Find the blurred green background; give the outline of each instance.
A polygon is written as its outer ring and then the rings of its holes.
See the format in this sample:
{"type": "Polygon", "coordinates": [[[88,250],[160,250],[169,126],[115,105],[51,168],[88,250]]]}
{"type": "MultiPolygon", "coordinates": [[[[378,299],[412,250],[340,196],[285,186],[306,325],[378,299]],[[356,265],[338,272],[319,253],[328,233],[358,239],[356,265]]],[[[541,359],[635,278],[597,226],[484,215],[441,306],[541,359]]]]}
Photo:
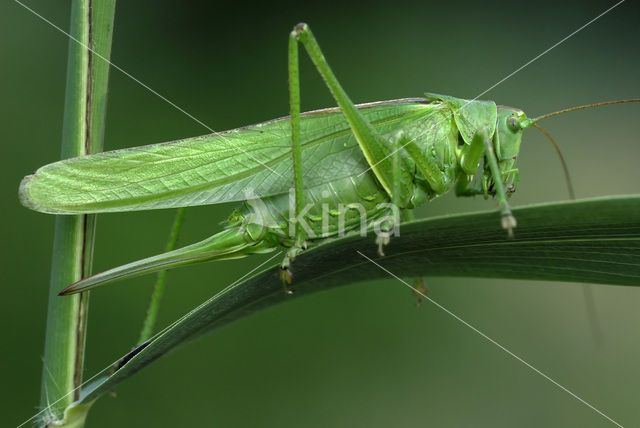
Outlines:
{"type": "MultiPolygon", "coordinates": [[[[264,311],[219,330],[168,355],[117,387],[118,398],[102,397],[89,414],[88,427],[139,426],[440,426],[605,427],[612,423],[430,304],[417,308],[412,294],[399,282],[391,279],[334,289],[264,311]]],[[[611,6],[614,2],[444,2],[303,2],[118,2],[112,61],[216,130],[223,130],[288,114],[286,51],[288,30],[299,21],[309,22],[343,86],[356,102],[418,96],[427,91],[473,98],[611,6]]],[[[59,157],[68,39],[13,1],[0,4],[2,155],[2,233],[3,325],[1,413],[7,426],[17,425],[34,413],[38,404],[54,217],[25,210],[16,199],[20,178],[59,157]]],[[[640,426],[640,288],[592,285],[604,343],[594,343],[580,285],[523,281],[435,278],[428,280],[430,296],[623,425],[640,426]]],[[[531,116],[586,103],[640,96],[639,6],[628,1],[481,97],[521,108],[531,116]]],[[[579,197],[639,193],[638,105],[623,105],[570,114],[543,124],[563,147],[579,197]]],[[[148,144],[206,133],[205,129],[119,72],[111,70],[105,149],[148,144]]],[[[86,378],[127,353],[137,338],[154,278],[149,276],[91,293],[86,378]]],[[[172,210],[99,216],[94,270],[98,271],[156,253],[163,249],[173,214],[172,210]]],[[[240,260],[201,265],[171,272],[160,321],[165,326],[264,260],[258,256],[240,260]]],[[[521,185],[512,200],[515,205],[566,199],[567,193],[558,159],[542,135],[533,130],[526,133],[520,157],[521,185]]],[[[233,205],[190,208],[181,244],[191,243],[214,233],[233,205]]],[[[302,108],[311,109],[335,105],[307,58],[302,56],[302,108]]],[[[495,208],[494,202],[447,195],[420,209],[421,216],[495,208]]],[[[64,29],[68,29],[68,2],[27,1],[28,5],[64,29]]]]}

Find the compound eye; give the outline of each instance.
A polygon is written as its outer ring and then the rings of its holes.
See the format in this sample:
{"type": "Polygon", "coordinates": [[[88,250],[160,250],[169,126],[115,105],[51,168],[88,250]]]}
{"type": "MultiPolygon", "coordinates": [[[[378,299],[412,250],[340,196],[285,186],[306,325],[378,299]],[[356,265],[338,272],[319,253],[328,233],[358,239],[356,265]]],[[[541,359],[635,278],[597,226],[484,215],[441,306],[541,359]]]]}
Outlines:
{"type": "Polygon", "coordinates": [[[509,128],[511,131],[516,132],[520,130],[521,128],[520,122],[517,117],[514,116],[516,115],[513,115],[507,118],[507,124],[509,128]]]}

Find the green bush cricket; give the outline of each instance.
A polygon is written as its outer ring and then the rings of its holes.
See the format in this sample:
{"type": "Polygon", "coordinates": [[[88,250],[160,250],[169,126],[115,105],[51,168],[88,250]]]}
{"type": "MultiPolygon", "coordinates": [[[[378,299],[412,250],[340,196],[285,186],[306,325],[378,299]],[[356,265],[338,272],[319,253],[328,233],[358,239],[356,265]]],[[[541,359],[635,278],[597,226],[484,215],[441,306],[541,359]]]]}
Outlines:
{"type": "MultiPolygon", "coordinates": [[[[519,109],[497,105],[491,101],[466,100],[444,95],[426,94],[424,98],[392,100],[355,106],[337,81],[307,24],[298,24],[289,36],[289,68],[290,116],[229,131],[171,142],[119,150],[59,161],[45,166],[23,180],[19,194],[24,205],[37,211],[55,214],[76,214],[170,208],[234,201],[245,201],[231,215],[222,231],[198,243],[99,273],[69,286],[61,294],[81,292],[105,283],[188,264],[239,257],[288,248],[282,267],[283,283],[292,283],[291,262],[309,243],[345,233],[372,228],[376,229],[379,254],[397,228],[401,212],[408,213],[425,202],[454,189],[457,196],[491,195],[497,198],[502,227],[510,238],[516,225],[507,200],[518,184],[519,174],[515,165],[524,129],[536,125],[537,121],[565,111],[530,119],[519,109]],[[303,45],[340,107],[300,113],[298,43],[303,45]]],[[[637,100],[624,100],[577,107],[573,109],[637,100]]]]}

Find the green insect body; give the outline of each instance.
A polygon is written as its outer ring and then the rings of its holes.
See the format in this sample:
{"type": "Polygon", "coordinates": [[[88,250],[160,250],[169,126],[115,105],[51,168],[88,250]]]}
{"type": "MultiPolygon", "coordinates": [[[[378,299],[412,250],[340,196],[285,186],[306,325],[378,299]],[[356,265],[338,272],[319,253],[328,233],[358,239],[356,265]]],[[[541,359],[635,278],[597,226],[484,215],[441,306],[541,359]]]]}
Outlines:
{"type": "MultiPolygon", "coordinates": [[[[389,138],[401,131],[410,139],[414,137],[417,146],[433,160],[447,177],[448,187],[435,191],[408,156],[403,156],[406,185],[404,198],[397,203],[399,209],[412,209],[449,190],[458,177],[456,192],[461,195],[487,194],[493,192],[492,177],[488,167],[484,167],[481,178],[482,187],[469,187],[471,176],[461,168],[461,161],[471,145],[457,128],[453,107],[439,100],[414,99],[370,104],[360,107],[366,117],[376,117],[375,125],[389,138]]],[[[273,251],[282,245],[292,247],[289,192],[244,202],[228,219],[225,230],[199,243],[171,252],[119,267],[83,280],[73,290],[78,291],[93,287],[107,280],[122,279],[196,262],[238,258],[249,254],[273,251]]],[[[362,228],[365,219],[364,229],[370,228],[371,223],[388,214],[387,205],[392,198],[378,181],[359,150],[353,135],[343,131],[349,127],[337,109],[307,113],[303,117],[331,119],[337,139],[330,135],[321,143],[303,133],[303,154],[324,145],[341,145],[349,155],[347,163],[356,165],[355,173],[307,189],[305,196],[310,203],[305,219],[310,230],[311,242],[362,228]]],[[[131,163],[135,165],[140,154],[173,147],[176,151],[183,142],[179,141],[172,146],[164,144],[104,153],[61,161],[41,168],[35,175],[27,177],[21,187],[21,197],[24,204],[36,210],[62,214],[122,210],[123,199],[113,190],[127,180],[116,174],[107,174],[110,163],[121,164],[123,159],[134,158],[131,163]],[[100,165],[97,169],[106,174],[95,181],[101,182],[104,193],[114,195],[114,201],[95,200],[82,204],[87,192],[81,172],[86,165],[100,165]],[[69,202],[54,198],[56,203],[43,202],[38,192],[50,199],[61,182],[79,190],[64,189],[64,195],[72,195],[69,202]]],[[[509,124],[509,117],[523,118],[521,111],[501,107],[497,108],[491,103],[502,120],[493,126],[497,153],[501,146],[507,157],[499,157],[505,180],[514,175],[513,166],[522,130],[509,124]]],[[[269,132],[288,124],[288,119],[284,118],[230,132],[235,134],[269,132]]],[[[163,171],[162,163],[146,162],[140,167],[163,171]]],[[[169,190],[166,197],[173,206],[181,206],[169,190]]],[[[218,135],[211,135],[217,144],[225,144],[218,135]]],[[[144,174],[129,167],[137,176],[144,174]]],[[[217,194],[225,193],[212,185],[217,194]]],[[[147,204],[144,208],[154,208],[158,205],[147,204]]],[[[466,124],[470,118],[459,118],[466,124]]],[[[141,205],[132,205],[134,210],[141,205]]],[[[195,141],[206,141],[200,137],[195,141]]]]}
{"type": "Polygon", "coordinates": [[[197,262],[236,258],[286,247],[290,248],[283,263],[284,280],[290,281],[290,262],[307,244],[341,234],[378,226],[386,234],[377,244],[383,245],[398,221],[397,210],[410,210],[452,189],[460,196],[495,195],[499,202],[503,228],[511,233],[516,224],[506,200],[517,184],[518,172],[515,166],[523,129],[536,122],[517,109],[499,106],[489,101],[466,100],[428,93],[425,98],[396,100],[354,106],[337,82],[306,25],[300,24],[290,36],[290,91],[292,95],[291,116],[226,132],[172,142],[120,150],[65,160],[45,166],[23,180],[20,187],[20,199],[25,206],[38,211],[59,214],[77,214],[177,207],[243,200],[242,206],[233,212],[222,231],[199,243],[115,268],[82,280],[67,288],[65,294],[79,292],[104,283],[197,262]],[[300,114],[297,81],[297,42],[302,42],[341,107],[300,114]]]}

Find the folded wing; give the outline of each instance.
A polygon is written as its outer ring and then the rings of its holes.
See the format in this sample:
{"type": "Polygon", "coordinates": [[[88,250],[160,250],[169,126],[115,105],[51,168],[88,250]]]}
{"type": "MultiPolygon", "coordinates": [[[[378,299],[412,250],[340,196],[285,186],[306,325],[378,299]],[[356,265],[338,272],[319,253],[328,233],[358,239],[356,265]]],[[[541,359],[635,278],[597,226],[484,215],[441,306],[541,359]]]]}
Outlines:
{"type": "MultiPolygon", "coordinates": [[[[118,150],[63,160],[44,166],[31,175],[24,178],[20,186],[20,197],[22,204],[37,211],[58,214],[73,214],[141,210],[201,205],[240,200],[258,196],[263,197],[288,192],[293,180],[289,121],[287,117],[219,133],[164,143],[118,150]]],[[[365,171],[368,167],[340,109],[327,109],[303,114],[301,120],[301,138],[304,181],[306,186],[313,186],[365,171]]],[[[431,107],[427,102],[417,99],[409,99],[359,105],[360,112],[383,134],[422,119],[431,107]]]]}

